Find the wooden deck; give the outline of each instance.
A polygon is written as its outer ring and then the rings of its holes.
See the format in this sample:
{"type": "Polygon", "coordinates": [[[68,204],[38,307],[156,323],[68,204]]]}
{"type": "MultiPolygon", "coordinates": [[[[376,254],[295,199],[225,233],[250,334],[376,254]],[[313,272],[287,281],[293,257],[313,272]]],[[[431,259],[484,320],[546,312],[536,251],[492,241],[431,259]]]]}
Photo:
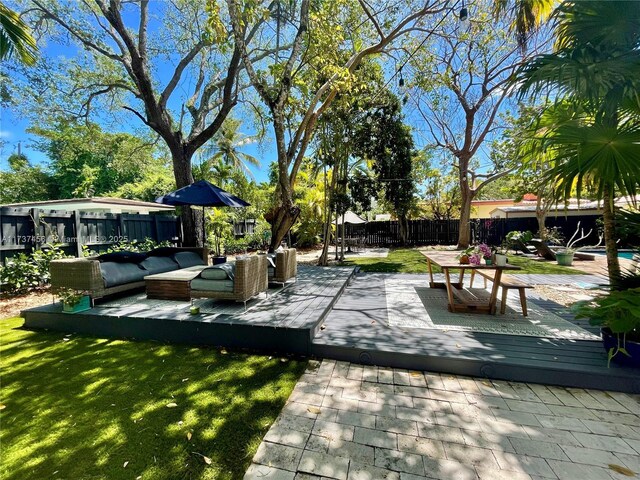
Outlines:
{"type": "Polygon", "coordinates": [[[245,312],[231,302],[231,308],[235,308],[236,314],[213,315],[207,314],[189,315],[187,301],[178,308],[166,308],[159,301],[157,307],[134,305],[115,308],[98,305],[89,311],[71,315],[61,313],[61,304],[53,304],[22,311],[26,327],[87,334],[107,337],[151,340],[202,345],[212,345],[305,355],[310,354],[312,340],[323,320],[354,274],[354,268],[328,268],[300,266],[296,282],[287,284],[284,288],[272,290],[267,298],[245,312]]]}
{"type": "MultiPolygon", "coordinates": [[[[436,330],[390,326],[387,311],[385,279],[393,278],[428,282],[427,275],[387,274],[354,274],[354,268],[322,268],[301,265],[297,280],[244,312],[226,315],[189,315],[183,306],[180,311],[163,308],[161,303],[155,308],[128,307],[110,308],[100,306],[76,315],[62,315],[60,304],[48,305],[24,311],[25,326],[117,338],[141,339],[201,345],[211,345],[330,358],[358,363],[446,373],[504,380],[640,393],[640,370],[620,367],[614,364],[607,368],[606,355],[600,342],[484,333],[436,330]]],[[[524,280],[538,284],[579,284],[585,287],[604,281],[595,276],[536,275],[524,280]]],[[[585,321],[577,322],[565,308],[554,303],[528,295],[533,302],[586,329],[595,332],[585,321]]]]}
{"type": "MultiPolygon", "coordinates": [[[[620,367],[612,363],[611,368],[607,368],[606,354],[600,342],[470,332],[412,329],[389,326],[384,280],[392,274],[366,274],[358,276],[345,291],[325,320],[324,327],[314,339],[312,351],[315,356],[360,363],[505,380],[640,393],[640,370],[620,367]]],[[[564,308],[558,304],[528,296],[542,307],[588,330],[597,332],[584,321],[579,322],[564,308]]],[[[426,276],[394,274],[398,278],[428,280],[426,276]]],[[[585,283],[596,282],[598,278],[583,276],[585,283]]]]}

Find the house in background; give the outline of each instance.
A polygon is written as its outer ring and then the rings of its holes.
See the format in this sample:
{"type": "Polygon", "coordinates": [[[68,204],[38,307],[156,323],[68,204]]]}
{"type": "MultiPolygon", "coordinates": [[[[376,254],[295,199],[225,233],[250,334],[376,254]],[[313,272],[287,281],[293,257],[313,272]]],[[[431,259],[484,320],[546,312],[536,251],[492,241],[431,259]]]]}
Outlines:
{"type": "Polygon", "coordinates": [[[52,211],[75,211],[99,213],[107,213],[118,214],[122,213],[131,214],[148,214],[152,212],[173,212],[175,207],[158,203],[118,198],[106,197],[92,197],[90,198],[79,198],[29,202],[0,205],[0,207],[27,209],[36,209],[52,211]]]}
{"type": "Polygon", "coordinates": [[[517,202],[513,199],[478,200],[473,200],[471,203],[472,210],[471,211],[471,219],[493,218],[492,212],[496,209],[506,207],[510,207],[522,205],[533,205],[535,210],[535,205],[537,198],[535,194],[525,194],[521,202],[517,202]]]}
{"type": "MultiPolygon", "coordinates": [[[[564,203],[558,204],[552,207],[547,214],[547,217],[596,216],[601,216],[603,212],[602,203],[598,201],[580,200],[573,198],[564,203]]],[[[490,213],[490,218],[501,218],[505,219],[514,218],[531,218],[535,217],[536,207],[536,201],[524,202],[510,206],[501,206],[493,209],[490,213]]],[[[619,208],[631,208],[639,204],[640,198],[626,197],[619,197],[615,199],[615,206],[619,208]]]]}

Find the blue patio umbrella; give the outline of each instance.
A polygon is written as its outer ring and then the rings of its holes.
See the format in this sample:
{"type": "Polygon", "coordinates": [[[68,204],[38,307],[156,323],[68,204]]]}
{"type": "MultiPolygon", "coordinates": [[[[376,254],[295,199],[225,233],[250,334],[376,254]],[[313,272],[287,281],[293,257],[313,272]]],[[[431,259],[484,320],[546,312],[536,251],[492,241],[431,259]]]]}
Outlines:
{"type": "Polygon", "coordinates": [[[195,205],[202,206],[203,214],[203,247],[205,243],[204,207],[220,207],[227,206],[236,208],[240,208],[250,206],[249,203],[229,193],[205,180],[201,180],[186,186],[157,198],[154,202],[177,206],[195,205]]]}

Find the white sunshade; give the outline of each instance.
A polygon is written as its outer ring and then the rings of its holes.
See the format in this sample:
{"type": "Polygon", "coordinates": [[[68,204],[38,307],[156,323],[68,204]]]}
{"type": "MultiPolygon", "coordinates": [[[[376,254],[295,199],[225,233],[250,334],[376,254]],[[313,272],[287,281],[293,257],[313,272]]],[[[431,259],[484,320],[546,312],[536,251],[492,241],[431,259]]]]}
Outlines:
{"type": "MultiPolygon", "coordinates": [[[[344,223],[347,224],[360,224],[367,223],[367,221],[358,215],[351,211],[347,211],[344,215],[344,223]]],[[[341,225],[343,220],[343,216],[339,216],[338,218],[337,225],[341,225]]]]}

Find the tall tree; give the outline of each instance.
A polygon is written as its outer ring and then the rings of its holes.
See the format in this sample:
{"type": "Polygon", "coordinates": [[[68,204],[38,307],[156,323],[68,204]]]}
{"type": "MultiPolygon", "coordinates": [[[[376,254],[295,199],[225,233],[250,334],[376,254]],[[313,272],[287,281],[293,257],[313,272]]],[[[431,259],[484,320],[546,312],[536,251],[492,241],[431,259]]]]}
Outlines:
{"type": "Polygon", "coordinates": [[[16,55],[20,62],[26,65],[32,65],[36,62],[38,50],[36,42],[31,33],[29,28],[16,12],[10,9],[2,2],[0,2],[0,61],[9,59],[16,55]]]}
{"type": "Polygon", "coordinates": [[[366,127],[359,129],[355,144],[356,153],[371,161],[379,189],[382,193],[381,197],[398,219],[400,237],[403,244],[407,243],[408,233],[408,220],[409,212],[415,204],[415,182],[413,176],[413,161],[417,154],[414,150],[414,144],[410,129],[403,121],[400,101],[394,95],[388,94],[385,99],[385,103],[371,112],[365,123],[366,127]]]}
{"type": "Polygon", "coordinates": [[[274,17],[275,23],[268,26],[278,34],[274,40],[280,44],[280,37],[290,44],[282,52],[258,62],[251,58],[246,34],[250,19],[265,14],[267,2],[246,2],[243,6],[239,0],[227,0],[236,42],[241,52],[242,59],[251,83],[269,111],[273,125],[278,159],[277,205],[269,215],[272,230],[271,249],[279,244],[298,216],[299,210],[294,201],[295,182],[306,151],[314,132],[318,118],[328,109],[338,93],[349,89],[352,75],[365,58],[380,53],[397,39],[414,30],[426,28],[426,20],[447,8],[448,0],[427,0],[421,8],[412,7],[410,1],[403,7],[399,6],[374,9],[365,0],[318,1],[303,0],[289,3],[290,8],[274,17]],[[307,89],[308,85],[299,83],[300,74],[307,67],[316,68],[325,78],[318,88],[306,92],[305,99],[295,93],[307,89]],[[346,61],[342,60],[345,52],[350,52],[346,61]],[[399,11],[408,14],[397,18],[399,11]],[[297,115],[291,115],[293,105],[297,115]]]}
{"type": "Polygon", "coordinates": [[[458,248],[467,248],[470,242],[470,226],[471,202],[486,185],[500,178],[513,169],[514,165],[495,161],[498,157],[492,157],[484,150],[500,133],[504,127],[500,119],[500,112],[504,110],[509,102],[510,80],[515,71],[541,47],[530,42],[529,52],[523,55],[518,44],[508,32],[508,26],[504,23],[496,23],[482,8],[490,6],[486,0],[477,0],[469,4],[475,13],[470,19],[468,26],[462,26],[453,19],[443,24],[443,32],[425,48],[420,50],[411,61],[415,74],[414,100],[419,114],[424,122],[424,129],[433,146],[449,151],[454,160],[454,167],[457,171],[461,203],[458,248]]]}
{"type": "Polygon", "coordinates": [[[106,133],[95,123],[80,124],[64,121],[59,121],[47,128],[33,128],[29,131],[41,137],[36,142],[36,148],[47,154],[50,160],[48,166],[51,173],[53,187],[49,190],[52,198],[64,198],[97,196],[116,191],[124,185],[142,180],[145,171],[163,163],[156,156],[156,147],[152,141],[124,133],[106,133]]]}
{"type": "Polygon", "coordinates": [[[238,119],[228,117],[225,121],[219,131],[215,134],[209,147],[203,150],[203,156],[209,157],[204,162],[209,162],[214,164],[220,160],[226,164],[240,171],[245,175],[253,179],[253,175],[249,166],[260,167],[260,161],[255,157],[239,150],[244,146],[254,143],[258,141],[258,137],[244,135],[238,131],[241,123],[238,119]]]}
{"type": "Polygon", "coordinates": [[[538,138],[542,143],[557,150],[560,161],[548,172],[546,179],[554,183],[556,194],[561,197],[567,197],[575,186],[579,197],[588,181],[596,185],[597,197],[603,200],[603,221],[609,278],[614,286],[620,282],[620,270],[615,233],[614,199],[617,194],[636,196],[640,190],[640,104],[638,97],[640,85],[640,10],[635,2],[610,1],[606,2],[563,2],[554,13],[554,29],[556,36],[556,48],[553,53],[539,56],[524,67],[516,81],[523,93],[544,96],[551,95],[559,99],[548,110],[547,121],[538,138]]]}
{"type": "MultiPolygon", "coordinates": [[[[39,17],[34,20],[51,33],[52,39],[61,39],[78,47],[81,53],[74,60],[65,62],[65,68],[56,69],[56,59],[45,59],[30,79],[35,86],[31,92],[44,110],[54,106],[76,116],[93,117],[101,112],[96,106],[103,98],[102,107],[119,107],[118,124],[124,123],[123,109],[132,114],[165,142],[171,155],[176,185],[182,187],[194,181],[191,162],[194,153],[216,134],[238,99],[237,77],[240,70],[240,50],[226,28],[228,20],[216,0],[179,0],[168,2],[105,0],[89,0],[82,2],[71,0],[30,0],[30,14],[39,17]],[[166,70],[166,64],[173,64],[173,69],[166,70]]],[[[196,209],[184,208],[182,216],[186,244],[197,244],[202,237],[196,232],[202,228],[201,213],[196,209]]],[[[246,43],[250,41],[255,31],[247,24],[242,40],[246,43]]],[[[244,50],[248,58],[253,58],[254,52],[244,50]]],[[[263,20],[258,18],[253,21],[258,24],[263,20]]]]}

